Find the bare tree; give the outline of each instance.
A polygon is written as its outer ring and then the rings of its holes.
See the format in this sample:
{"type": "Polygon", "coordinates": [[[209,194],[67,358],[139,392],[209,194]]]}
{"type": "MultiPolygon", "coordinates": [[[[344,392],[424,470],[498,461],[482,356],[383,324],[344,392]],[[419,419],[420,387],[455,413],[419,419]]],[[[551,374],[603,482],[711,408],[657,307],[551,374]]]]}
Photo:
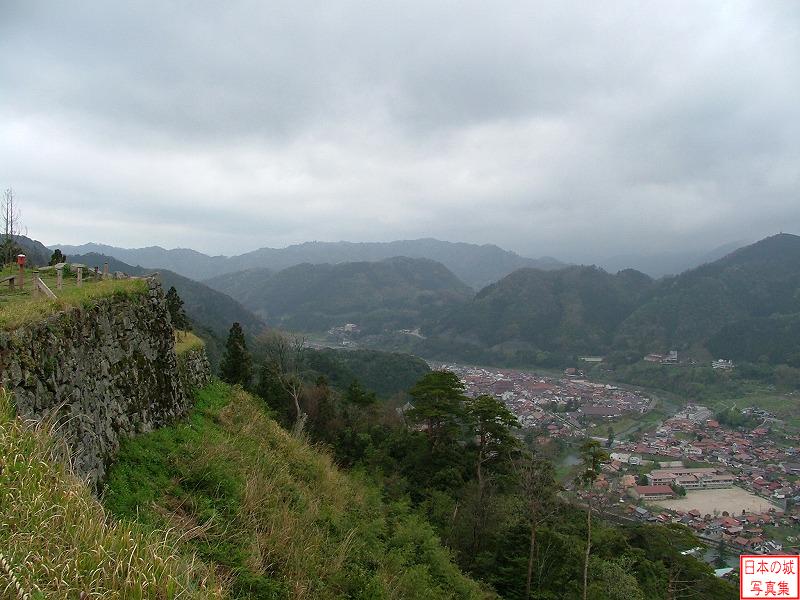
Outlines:
{"type": "Polygon", "coordinates": [[[302,370],[306,347],[306,340],[305,336],[285,335],[276,331],[271,331],[261,338],[269,361],[273,362],[280,376],[281,384],[293,401],[295,412],[294,434],[298,435],[302,432],[307,416],[302,409],[300,402],[303,394],[302,370]]]}
{"type": "Polygon", "coordinates": [[[8,263],[13,261],[15,250],[16,252],[16,236],[20,235],[22,226],[21,223],[21,212],[15,201],[13,189],[9,188],[5,190],[0,207],[0,219],[2,219],[3,232],[2,251],[2,257],[3,263],[8,263]]]}
{"type": "Polygon", "coordinates": [[[530,531],[529,554],[524,598],[529,600],[531,592],[533,571],[536,552],[536,535],[540,525],[555,514],[558,509],[558,503],[556,495],[558,488],[555,478],[555,472],[552,462],[535,452],[527,452],[515,462],[514,467],[525,497],[530,525],[530,531]]]}

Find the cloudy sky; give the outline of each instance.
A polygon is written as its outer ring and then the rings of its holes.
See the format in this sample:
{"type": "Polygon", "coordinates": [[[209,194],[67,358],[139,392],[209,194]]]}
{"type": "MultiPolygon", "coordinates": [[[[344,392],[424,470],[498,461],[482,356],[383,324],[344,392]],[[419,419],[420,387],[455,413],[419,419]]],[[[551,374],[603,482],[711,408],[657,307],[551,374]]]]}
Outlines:
{"type": "Polygon", "coordinates": [[[30,235],[47,243],[101,242],[123,246],[191,247],[210,253],[230,254],[310,240],[376,241],[425,237],[497,244],[524,254],[585,261],[620,253],[710,247],[734,240],[753,240],[782,230],[800,234],[800,1],[679,1],[543,2],[521,1],[225,1],[40,2],[33,0],[1,0],[0,5],[0,188],[14,187],[30,235]]]}

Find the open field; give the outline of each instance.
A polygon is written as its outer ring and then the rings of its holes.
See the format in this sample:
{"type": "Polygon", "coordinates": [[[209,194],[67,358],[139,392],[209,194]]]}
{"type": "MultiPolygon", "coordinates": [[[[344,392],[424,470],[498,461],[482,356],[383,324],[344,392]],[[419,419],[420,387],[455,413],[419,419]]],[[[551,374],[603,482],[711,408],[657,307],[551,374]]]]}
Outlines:
{"type": "Polygon", "coordinates": [[[738,487],[728,488],[729,489],[695,490],[688,491],[685,498],[657,501],[652,504],[675,511],[679,510],[686,511],[697,509],[703,514],[712,514],[716,511],[720,514],[725,511],[734,514],[739,514],[743,511],[757,513],[767,512],[771,508],[777,507],[765,499],[738,487]]]}

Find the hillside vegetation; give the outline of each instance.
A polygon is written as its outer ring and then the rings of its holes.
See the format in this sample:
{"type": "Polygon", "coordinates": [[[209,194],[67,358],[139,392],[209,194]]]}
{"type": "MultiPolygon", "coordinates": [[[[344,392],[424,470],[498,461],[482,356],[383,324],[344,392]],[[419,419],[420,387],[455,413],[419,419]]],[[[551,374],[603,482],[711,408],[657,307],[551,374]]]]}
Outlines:
{"type": "Polygon", "coordinates": [[[378,488],[355,476],[339,471],[326,454],[287,433],[265,413],[263,402],[238,389],[217,383],[200,392],[197,407],[188,421],[125,442],[116,465],[111,469],[104,503],[118,518],[137,520],[152,529],[171,528],[184,540],[185,550],[195,551],[203,560],[214,564],[236,598],[478,598],[487,596],[476,583],[462,575],[427,523],[415,516],[404,502],[385,504],[378,488]]]}
{"type": "Polygon", "coordinates": [[[16,418],[9,396],[0,388],[0,516],[0,551],[8,566],[0,570],[0,589],[6,589],[4,597],[21,598],[21,594],[30,594],[31,599],[99,598],[124,600],[189,598],[198,599],[225,597],[214,572],[188,554],[178,553],[179,538],[165,529],[144,528],[131,522],[121,523],[109,518],[103,508],[91,495],[88,487],[71,474],[61,461],[63,454],[52,438],[46,424],[35,427],[16,418]]]}
{"type": "MultiPolygon", "coordinates": [[[[678,276],[661,280],[643,304],[624,322],[619,331],[618,344],[644,350],[653,350],[666,347],[684,349],[696,344],[704,344],[727,327],[739,329],[749,321],[746,329],[753,330],[757,322],[750,319],[764,319],[800,313],[800,237],[788,234],[780,234],[740,249],[719,260],[686,272],[678,276]]],[[[716,342],[717,349],[724,344],[716,342]]]]}
{"type": "Polygon", "coordinates": [[[450,308],[469,299],[473,292],[443,265],[430,260],[396,257],[378,262],[360,262],[337,264],[302,264],[277,272],[252,270],[207,281],[208,285],[230,293],[246,307],[267,319],[270,325],[298,331],[324,331],[333,326],[350,322],[359,324],[365,332],[380,332],[386,329],[412,328],[436,318],[450,308]]]}
{"type": "Polygon", "coordinates": [[[325,376],[332,387],[344,390],[356,379],[367,389],[376,393],[379,397],[386,398],[398,394],[404,395],[421,377],[430,371],[428,364],[422,359],[406,354],[385,352],[372,350],[348,350],[321,349],[307,351],[305,358],[307,368],[313,373],[325,376]]]}
{"type": "Polygon", "coordinates": [[[481,290],[472,301],[443,316],[429,332],[435,338],[427,343],[427,349],[437,354],[436,337],[455,340],[462,346],[467,345],[504,352],[503,346],[528,359],[542,361],[541,353],[590,353],[601,352],[609,347],[618,327],[635,308],[653,283],[649,277],[636,271],[625,271],[612,275],[595,267],[572,267],[555,271],[524,269],[515,272],[496,283],[481,290]]]}

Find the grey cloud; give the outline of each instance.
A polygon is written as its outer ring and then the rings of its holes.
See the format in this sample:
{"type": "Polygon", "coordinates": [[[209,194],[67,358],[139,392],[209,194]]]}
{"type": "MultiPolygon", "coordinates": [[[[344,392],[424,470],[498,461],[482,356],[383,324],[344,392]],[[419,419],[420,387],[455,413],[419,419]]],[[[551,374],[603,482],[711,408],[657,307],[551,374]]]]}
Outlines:
{"type": "Polygon", "coordinates": [[[48,2],[6,2],[0,9],[0,183],[14,186],[26,203],[30,233],[49,242],[99,241],[124,245],[190,246],[216,254],[313,239],[383,240],[425,236],[499,244],[527,254],[548,254],[589,261],[600,255],[681,247],[701,248],[786,230],[800,231],[800,8],[795,2],[574,2],[309,2],[268,3],[245,0],[225,3],[161,2],[83,2],[70,7],[48,2]],[[75,222],[76,210],[96,218],[75,222]]]}

